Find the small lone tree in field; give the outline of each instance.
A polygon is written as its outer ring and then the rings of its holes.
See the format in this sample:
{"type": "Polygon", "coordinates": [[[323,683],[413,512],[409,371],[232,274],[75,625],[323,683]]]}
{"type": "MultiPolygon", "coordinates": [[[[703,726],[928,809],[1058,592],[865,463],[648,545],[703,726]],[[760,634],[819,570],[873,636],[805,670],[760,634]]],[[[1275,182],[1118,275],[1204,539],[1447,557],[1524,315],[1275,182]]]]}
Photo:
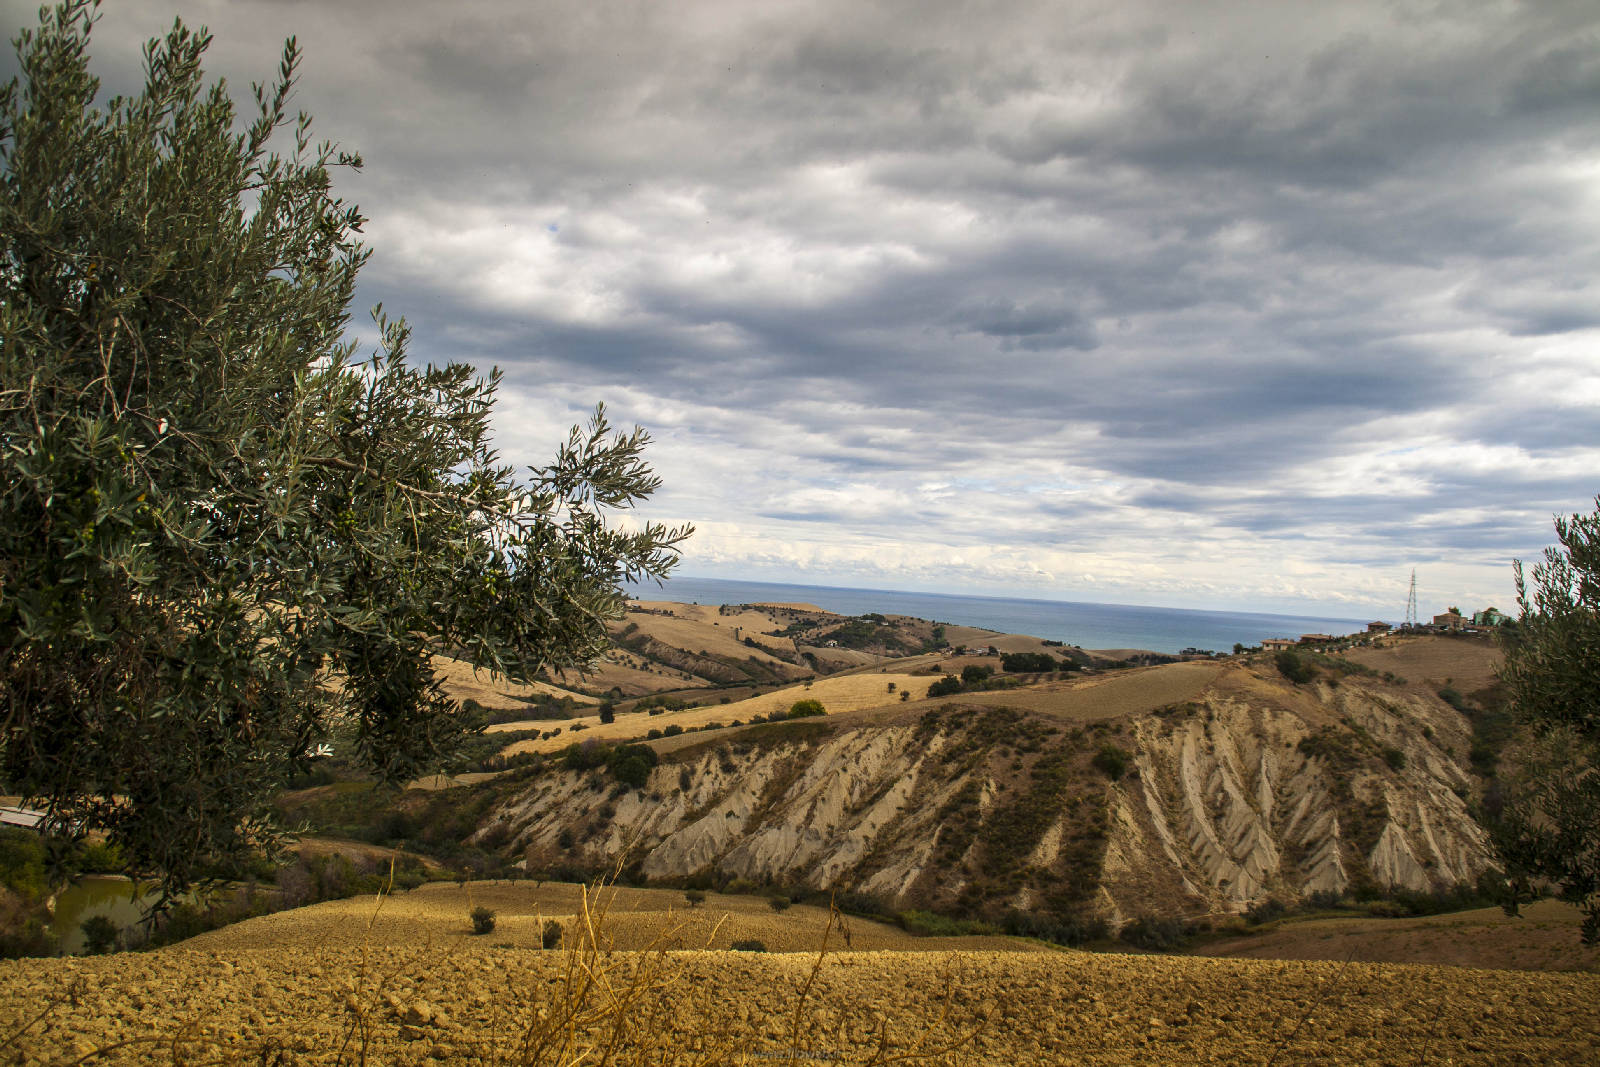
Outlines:
{"type": "Polygon", "coordinates": [[[691,908],[697,907],[703,904],[706,899],[706,895],[705,891],[698,889],[688,889],[684,895],[686,901],[691,908]]]}
{"type": "Polygon", "coordinates": [[[820,716],[825,714],[825,707],[820,701],[813,699],[803,699],[794,703],[789,710],[788,718],[796,718],[814,716],[820,716]]]}
{"type": "Polygon", "coordinates": [[[474,935],[485,935],[493,931],[496,925],[495,912],[483,906],[477,906],[469,913],[474,935]]]}

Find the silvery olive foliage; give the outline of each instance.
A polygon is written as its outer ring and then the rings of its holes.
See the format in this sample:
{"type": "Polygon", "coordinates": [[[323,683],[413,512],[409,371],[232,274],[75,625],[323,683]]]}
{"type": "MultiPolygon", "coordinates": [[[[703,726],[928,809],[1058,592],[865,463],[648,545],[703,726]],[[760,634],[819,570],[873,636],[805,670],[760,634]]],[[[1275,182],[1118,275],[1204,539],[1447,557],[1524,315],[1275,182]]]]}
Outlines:
{"type": "Polygon", "coordinates": [[[175,889],[276,839],[269,798],[336,726],[375,775],[395,783],[436,767],[472,727],[441,688],[430,658],[440,651],[517,681],[549,668],[590,663],[607,645],[603,623],[622,612],[621,580],[665,576],[690,530],[617,518],[659,486],[642,458],[646,434],[612,431],[602,409],[558,446],[554,460],[519,477],[490,447],[497,379],[460,364],[420,367],[406,360],[407,327],[375,310],[377,352],[362,356],[346,327],[356,276],[365,260],[359,212],[332,193],[332,174],[361,160],[311,138],[309,117],[288,111],[299,53],[290,38],[274,83],[254,88],[254,116],[241,125],[224,84],[207,84],[200,64],[210,37],[178,25],[146,47],[143,92],[99,105],[88,56],[96,2],[66,0],[14,40],[22,74],[0,93],[0,709],[0,785],[48,808],[56,840],[104,829],[136,871],[175,889]]]}
{"type": "Polygon", "coordinates": [[[1514,884],[1540,878],[1554,884],[1561,896],[1584,909],[1583,941],[1600,944],[1600,501],[1594,513],[1556,518],[1557,547],[1547,548],[1543,560],[1533,568],[1531,589],[1519,561],[1515,567],[1520,616],[1507,644],[1502,677],[1509,692],[1512,710],[1531,735],[1507,784],[1503,811],[1494,828],[1494,840],[1514,884]]]}

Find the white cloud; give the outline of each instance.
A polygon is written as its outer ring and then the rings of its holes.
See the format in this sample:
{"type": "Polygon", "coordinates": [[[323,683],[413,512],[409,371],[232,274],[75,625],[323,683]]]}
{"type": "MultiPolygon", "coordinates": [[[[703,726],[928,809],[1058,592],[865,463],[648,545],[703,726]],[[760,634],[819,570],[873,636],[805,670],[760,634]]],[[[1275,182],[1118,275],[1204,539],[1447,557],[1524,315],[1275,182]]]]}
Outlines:
{"type": "MultiPolygon", "coordinates": [[[[1509,561],[1550,541],[1549,514],[1588,508],[1596,490],[1600,320],[1591,279],[1599,273],[1600,20],[1590,3],[1437,7],[1348,2],[1305,13],[1264,4],[1010,3],[979,19],[963,4],[537,2],[334,4],[125,0],[108,8],[94,49],[115,89],[127,90],[141,37],[164,31],[174,10],[216,32],[211,66],[237,88],[272,74],[281,38],[298,33],[307,54],[298,103],[318,117],[317,130],[365,153],[368,171],[335,179],[367,211],[374,253],[361,294],[413,319],[419,359],[465,358],[507,370],[496,430],[508,460],[536,464],[596,400],[656,435],[651,457],[666,485],[650,513],[699,525],[685,572],[1248,608],[1335,605],[1394,615],[1412,565],[1441,599],[1509,601],[1509,561]]],[[[15,26],[33,20],[34,0],[0,0],[15,26]]]]}

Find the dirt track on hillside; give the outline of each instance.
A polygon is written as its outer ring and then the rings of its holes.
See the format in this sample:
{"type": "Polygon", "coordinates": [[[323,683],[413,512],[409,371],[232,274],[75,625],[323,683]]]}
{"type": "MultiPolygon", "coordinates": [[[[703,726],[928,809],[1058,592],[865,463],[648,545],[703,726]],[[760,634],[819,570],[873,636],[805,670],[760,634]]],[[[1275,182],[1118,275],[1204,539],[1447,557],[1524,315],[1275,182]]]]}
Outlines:
{"type": "MultiPolygon", "coordinates": [[[[619,1036],[618,1063],[859,1063],[920,1050],[918,1062],[971,1064],[1076,1063],[1589,1063],[1600,1046],[1600,976],[1408,966],[1107,955],[1051,950],[999,951],[999,940],[960,942],[981,951],[862,951],[872,944],[907,944],[904,933],[854,921],[848,946],[834,930],[828,954],[707,951],[573,953],[535,948],[526,907],[502,911],[502,924],[485,937],[467,933],[467,890],[439,885],[398,900],[369,927],[372,900],[332,903],[239,925],[159,952],[84,959],[13,961],[0,966],[0,1042],[15,1035],[0,1060],[32,1064],[65,1063],[102,1048],[94,1063],[504,1063],[561,1061],[521,1057],[521,1041],[565,1017],[575,976],[596,975],[571,1052],[607,1041],[613,1005],[625,1003],[629,1027],[619,1036]]],[[[765,931],[771,946],[785,944],[781,927],[819,943],[826,914],[815,908],[761,917],[761,900],[712,895],[691,924],[732,911],[743,936],[765,931]]],[[[623,890],[608,924],[627,943],[663,933],[660,918],[623,890]]],[[[535,901],[527,886],[473,886],[473,902],[535,901]]],[[[578,901],[572,887],[547,887],[539,898],[555,908],[578,901]]]]}

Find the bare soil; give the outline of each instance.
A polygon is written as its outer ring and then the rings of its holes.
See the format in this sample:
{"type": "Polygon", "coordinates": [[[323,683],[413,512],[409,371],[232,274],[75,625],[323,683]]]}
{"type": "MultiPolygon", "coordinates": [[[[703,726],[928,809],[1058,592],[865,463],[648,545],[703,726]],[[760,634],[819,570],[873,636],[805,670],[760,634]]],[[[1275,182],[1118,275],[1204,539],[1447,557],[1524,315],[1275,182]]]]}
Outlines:
{"type": "Polygon", "coordinates": [[[1548,900],[1523,908],[1520,917],[1507,917],[1500,908],[1479,909],[1442,915],[1399,919],[1333,918],[1281,922],[1248,936],[1215,942],[1201,950],[1202,955],[1260,959],[1351,960],[1362,962],[1418,963],[1498,969],[1584,971],[1600,975],[1600,947],[1581,945],[1578,934],[1581,913],[1571,905],[1548,900]]]}
{"type": "Polygon", "coordinates": [[[21,960],[0,965],[0,1035],[7,1063],[187,1063],[528,1063],[520,1043],[569,1005],[574,974],[600,976],[568,1056],[616,1037],[613,1063],[885,1062],[891,1057],[941,1064],[1324,1063],[1593,1063],[1600,1045],[1600,976],[1404,965],[1091,954],[995,941],[917,942],[890,928],[851,919],[848,945],[836,929],[820,955],[820,908],[762,916],[760,900],[716,896],[688,916],[661,908],[662,891],[620,891],[602,927],[600,951],[587,955],[534,948],[532,924],[554,914],[571,924],[576,888],[499,885],[429,886],[375,908],[373,898],[326,904],[256,920],[156,952],[85,959],[21,960]],[[629,947],[645,936],[679,945],[718,927],[718,921],[782,946],[814,937],[804,951],[756,953],[697,948],[652,953],[629,947]],[[485,937],[468,933],[467,903],[497,907],[500,923],[485,937]],[[631,1025],[613,1034],[617,1005],[631,1025]]]}
{"type": "Polygon", "coordinates": [[[1502,652],[1489,635],[1455,637],[1418,636],[1384,638],[1380,647],[1354,648],[1343,654],[1346,658],[1375,670],[1392,672],[1414,685],[1425,687],[1431,691],[1447,685],[1466,695],[1494,684],[1504,657],[1502,652]]]}

